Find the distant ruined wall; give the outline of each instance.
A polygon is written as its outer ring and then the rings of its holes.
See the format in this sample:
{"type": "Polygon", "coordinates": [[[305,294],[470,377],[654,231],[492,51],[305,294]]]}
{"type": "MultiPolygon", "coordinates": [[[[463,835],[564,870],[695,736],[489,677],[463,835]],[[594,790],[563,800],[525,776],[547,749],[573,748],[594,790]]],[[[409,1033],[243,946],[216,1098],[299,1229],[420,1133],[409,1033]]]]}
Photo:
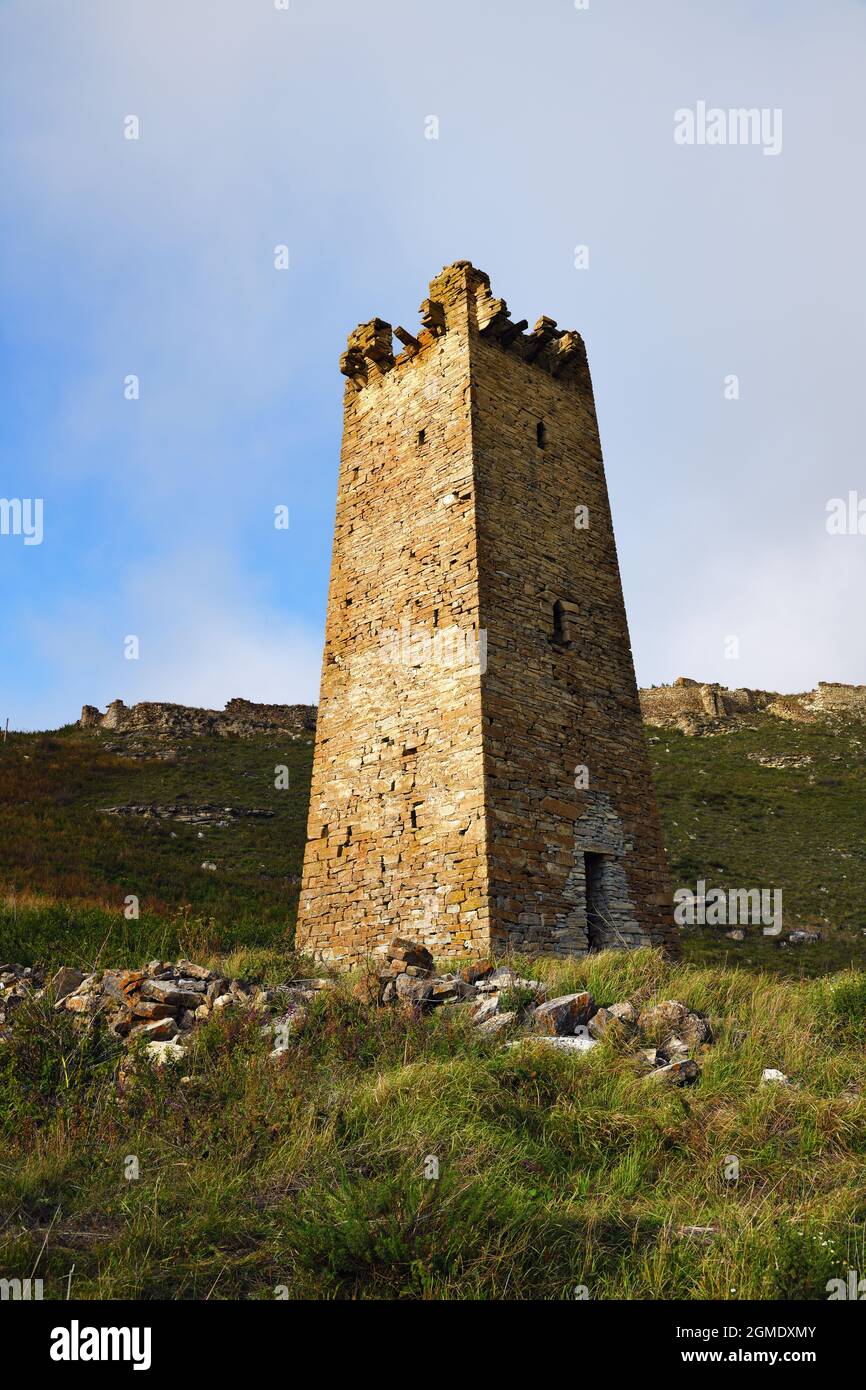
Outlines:
{"type": "Polygon", "coordinates": [[[761,690],[729,689],[717,683],[702,683],[681,676],[670,685],[641,689],[639,693],[643,719],[648,725],[681,727],[687,733],[716,720],[724,720],[758,711],[796,722],[808,722],[821,713],[866,719],[866,687],[821,681],[814,691],[797,694],[781,694],[761,690]]]}
{"type": "Polygon", "coordinates": [[[765,693],[741,689],[731,690],[716,683],[701,683],[681,676],[670,686],[653,687],[639,690],[642,715],[646,723],[662,724],[684,716],[719,718],[763,707],[765,693]]]}
{"type": "Polygon", "coordinates": [[[316,724],[316,707],[311,705],[285,705],[259,704],[239,698],[228,700],[224,712],[161,702],[140,702],[128,708],[121,699],[111,702],[103,715],[96,706],[84,705],[79,723],[80,727],[123,732],[138,731],[180,735],[244,735],[271,730],[289,732],[296,736],[314,731],[316,724]]]}
{"type": "Polygon", "coordinates": [[[829,682],[819,682],[817,690],[812,693],[811,702],[814,709],[823,712],[852,715],[866,719],[866,686],[829,682]]]}

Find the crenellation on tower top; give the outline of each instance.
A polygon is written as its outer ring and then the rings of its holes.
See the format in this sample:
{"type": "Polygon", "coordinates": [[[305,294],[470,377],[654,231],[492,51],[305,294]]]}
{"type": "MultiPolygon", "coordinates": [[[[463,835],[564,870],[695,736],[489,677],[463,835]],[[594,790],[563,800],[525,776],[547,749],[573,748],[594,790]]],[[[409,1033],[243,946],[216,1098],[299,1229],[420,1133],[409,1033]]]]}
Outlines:
{"type": "Polygon", "coordinates": [[[411,334],[403,327],[398,325],[394,327],[393,334],[403,345],[406,350],[412,355],[416,354],[420,350],[422,345],[418,338],[411,334]]]}
{"type": "Polygon", "coordinates": [[[417,335],[377,317],[357,327],[349,336],[347,348],[340,359],[340,370],[357,390],[420,354],[424,348],[450,331],[474,332],[529,364],[535,364],[559,380],[582,387],[590,385],[584,342],[577,331],[559,329],[555,319],[542,314],[527,334],[528,320],[511,321],[506,300],[492,296],[489,275],[463,260],[447,266],[429,283],[430,294],[419,307],[421,326],[417,335]],[[403,351],[396,356],[393,347],[394,337],[403,345],[403,351]]]}
{"type": "Polygon", "coordinates": [[[423,301],[419,308],[419,315],[421,319],[422,327],[428,334],[435,338],[441,336],[446,330],[445,314],[443,305],[439,302],[428,298],[423,301]]]}

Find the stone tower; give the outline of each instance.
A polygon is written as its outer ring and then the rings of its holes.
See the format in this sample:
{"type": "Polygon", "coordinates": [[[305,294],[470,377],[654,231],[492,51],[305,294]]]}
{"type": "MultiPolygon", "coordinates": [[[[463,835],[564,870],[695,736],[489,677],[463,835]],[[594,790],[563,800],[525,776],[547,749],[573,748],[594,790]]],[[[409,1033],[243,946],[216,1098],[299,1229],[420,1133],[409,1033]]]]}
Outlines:
{"type": "Polygon", "coordinates": [[[400,934],[422,941],[441,956],[514,950],[562,955],[599,947],[673,943],[672,908],[631,653],[587,358],[582,338],[543,316],[529,333],[491,293],[488,276],[461,260],[432,280],[417,336],[376,318],[352,332],[340,368],[346,377],[343,438],[323,669],[297,945],[347,967],[400,934]]]}

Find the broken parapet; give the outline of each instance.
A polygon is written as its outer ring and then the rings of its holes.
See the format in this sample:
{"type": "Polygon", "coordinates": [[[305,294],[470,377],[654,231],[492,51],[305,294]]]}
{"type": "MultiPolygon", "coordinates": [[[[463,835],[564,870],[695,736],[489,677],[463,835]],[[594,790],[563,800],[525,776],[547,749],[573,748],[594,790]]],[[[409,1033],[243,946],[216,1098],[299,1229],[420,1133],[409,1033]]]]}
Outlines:
{"type": "Polygon", "coordinates": [[[466,261],[458,261],[444,268],[430,283],[430,293],[418,309],[422,325],[416,334],[377,317],[357,327],[349,336],[347,348],[340,360],[340,369],[354,389],[360,390],[370,382],[411,360],[452,327],[464,324],[486,341],[576,387],[591,388],[584,339],[575,331],[559,329],[554,319],[542,315],[528,333],[528,320],[511,321],[506,301],[492,297],[489,277],[466,261]],[[404,350],[395,356],[393,341],[396,337],[404,350]]]}

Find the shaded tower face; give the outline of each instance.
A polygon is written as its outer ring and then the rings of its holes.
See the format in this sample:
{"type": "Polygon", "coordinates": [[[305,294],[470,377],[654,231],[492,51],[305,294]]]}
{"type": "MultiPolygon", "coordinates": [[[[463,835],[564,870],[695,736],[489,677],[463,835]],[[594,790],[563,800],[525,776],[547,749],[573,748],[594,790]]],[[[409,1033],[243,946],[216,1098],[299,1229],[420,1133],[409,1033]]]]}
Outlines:
{"type": "Polygon", "coordinates": [[[298,947],[351,966],[399,934],[421,940],[440,956],[511,950],[566,955],[600,947],[673,943],[671,901],[636,687],[589,373],[582,339],[543,317],[529,334],[491,294],[487,276],[460,261],[433,280],[417,337],[376,319],[354,331],[340,365],[347,378],[336,524],[306,852],[298,922],[298,947]],[[394,357],[395,335],[405,348],[394,357]]]}

